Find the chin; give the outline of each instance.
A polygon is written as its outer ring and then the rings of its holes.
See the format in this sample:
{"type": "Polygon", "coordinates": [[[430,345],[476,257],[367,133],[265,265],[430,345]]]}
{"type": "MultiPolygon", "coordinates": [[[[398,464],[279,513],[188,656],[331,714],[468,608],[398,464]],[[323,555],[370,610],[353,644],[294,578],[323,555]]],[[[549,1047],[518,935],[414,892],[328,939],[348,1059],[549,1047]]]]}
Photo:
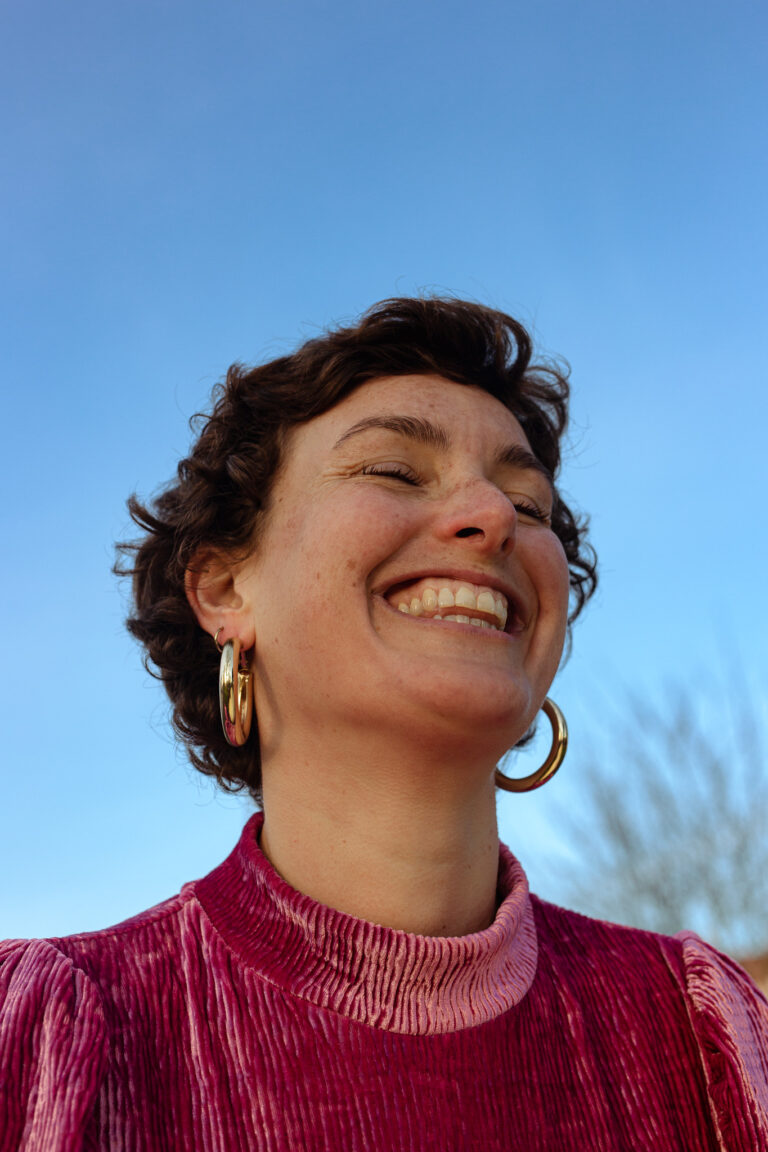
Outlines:
{"type": "Polygon", "coordinates": [[[501,683],[498,676],[494,678],[479,677],[469,686],[465,678],[452,688],[444,681],[438,691],[413,691],[408,694],[410,707],[395,708],[403,721],[401,731],[408,725],[415,732],[420,731],[420,739],[438,741],[446,738],[455,748],[455,741],[465,738],[475,752],[482,743],[498,748],[500,756],[519,741],[533,722],[540,706],[539,697],[534,697],[531,685],[525,682],[501,683]]]}

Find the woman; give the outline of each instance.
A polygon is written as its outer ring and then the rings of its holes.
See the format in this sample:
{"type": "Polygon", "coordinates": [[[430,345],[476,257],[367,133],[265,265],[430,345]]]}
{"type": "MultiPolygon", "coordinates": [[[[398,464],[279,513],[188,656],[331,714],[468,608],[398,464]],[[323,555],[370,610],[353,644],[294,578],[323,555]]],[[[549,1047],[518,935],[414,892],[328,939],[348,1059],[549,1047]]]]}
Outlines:
{"type": "Polygon", "coordinates": [[[5,1120],[1,1149],[643,1149],[757,1149],[768,1141],[766,1005],[742,971],[691,935],[671,939],[590,920],[531,898],[521,866],[498,841],[495,812],[496,763],[528,731],[543,704],[553,724],[553,750],[540,771],[516,787],[538,786],[557,768],[566,734],[547,696],[571,621],[594,589],[595,569],[583,532],[555,487],[568,384],[553,367],[531,365],[530,338],[513,319],[475,304],[429,299],[384,301],[353,327],[335,332],[257,370],[232,369],[192,453],[152,509],[130,503],[145,537],[133,547],[135,610],[129,624],[169,689],[176,726],[199,769],[264,801],[232,855],[216,870],[158,907],[102,933],[6,945],[2,969],[5,1120]]]}

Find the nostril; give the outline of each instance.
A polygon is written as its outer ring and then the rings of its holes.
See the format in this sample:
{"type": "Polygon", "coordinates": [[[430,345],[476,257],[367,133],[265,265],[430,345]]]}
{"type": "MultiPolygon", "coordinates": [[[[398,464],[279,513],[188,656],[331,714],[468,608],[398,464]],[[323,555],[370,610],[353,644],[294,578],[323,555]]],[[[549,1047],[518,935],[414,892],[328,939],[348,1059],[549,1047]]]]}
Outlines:
{"type": "Polygon", "coordinates": [[[483,535],[483,530],[475,527],[468,527],[460,530],[456,532],[456,537],[465,537],[477,534],[483,535]]]}

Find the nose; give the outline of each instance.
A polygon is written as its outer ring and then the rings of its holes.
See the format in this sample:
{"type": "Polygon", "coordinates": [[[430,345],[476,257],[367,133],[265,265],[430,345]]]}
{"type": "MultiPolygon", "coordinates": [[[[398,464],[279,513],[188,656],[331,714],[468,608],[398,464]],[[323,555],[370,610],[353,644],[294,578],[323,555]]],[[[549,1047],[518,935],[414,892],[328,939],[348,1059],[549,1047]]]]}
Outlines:
{"type": "Polygon", "coordinates": [[[514,550],[517,527],[517,512],[511,500],[490,481],[478,480],[462,486],[455,492],[440,518],[438,529],[439,534],[443,540],[465,540],[468,547],[476,552],[491,555],[506,554],[514,550]]]}

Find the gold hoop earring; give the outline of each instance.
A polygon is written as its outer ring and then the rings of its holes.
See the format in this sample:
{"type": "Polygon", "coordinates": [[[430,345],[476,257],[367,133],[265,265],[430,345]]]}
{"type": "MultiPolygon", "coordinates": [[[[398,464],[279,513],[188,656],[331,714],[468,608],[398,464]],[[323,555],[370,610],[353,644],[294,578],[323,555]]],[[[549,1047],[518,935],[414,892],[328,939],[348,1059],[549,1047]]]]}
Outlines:
{"type": "Polygon", "coordinates": [[[236,638],[224,643],[221,650],[219,681],[219,696],[221,721],[225,737],[230,746],[241,747],[247,740],[250,732],[253,710],[253,686],[251,670],[246,663],[244,653],[241,652],[241,641],[236,638]]]}
{"type": "Polygon", "coordinates": [[[542,706],[542,710],[551,722],[553,735],[551,749],[543,765],[530,775],[519,778],[508,777],[497,768],[495,774],[496,785],[503,790],[518,793],[532,791],[546,783],[558,770],[566,754],[568,739],[567,725],[563,713],[555,702],[547,696],[542,706]]]}

